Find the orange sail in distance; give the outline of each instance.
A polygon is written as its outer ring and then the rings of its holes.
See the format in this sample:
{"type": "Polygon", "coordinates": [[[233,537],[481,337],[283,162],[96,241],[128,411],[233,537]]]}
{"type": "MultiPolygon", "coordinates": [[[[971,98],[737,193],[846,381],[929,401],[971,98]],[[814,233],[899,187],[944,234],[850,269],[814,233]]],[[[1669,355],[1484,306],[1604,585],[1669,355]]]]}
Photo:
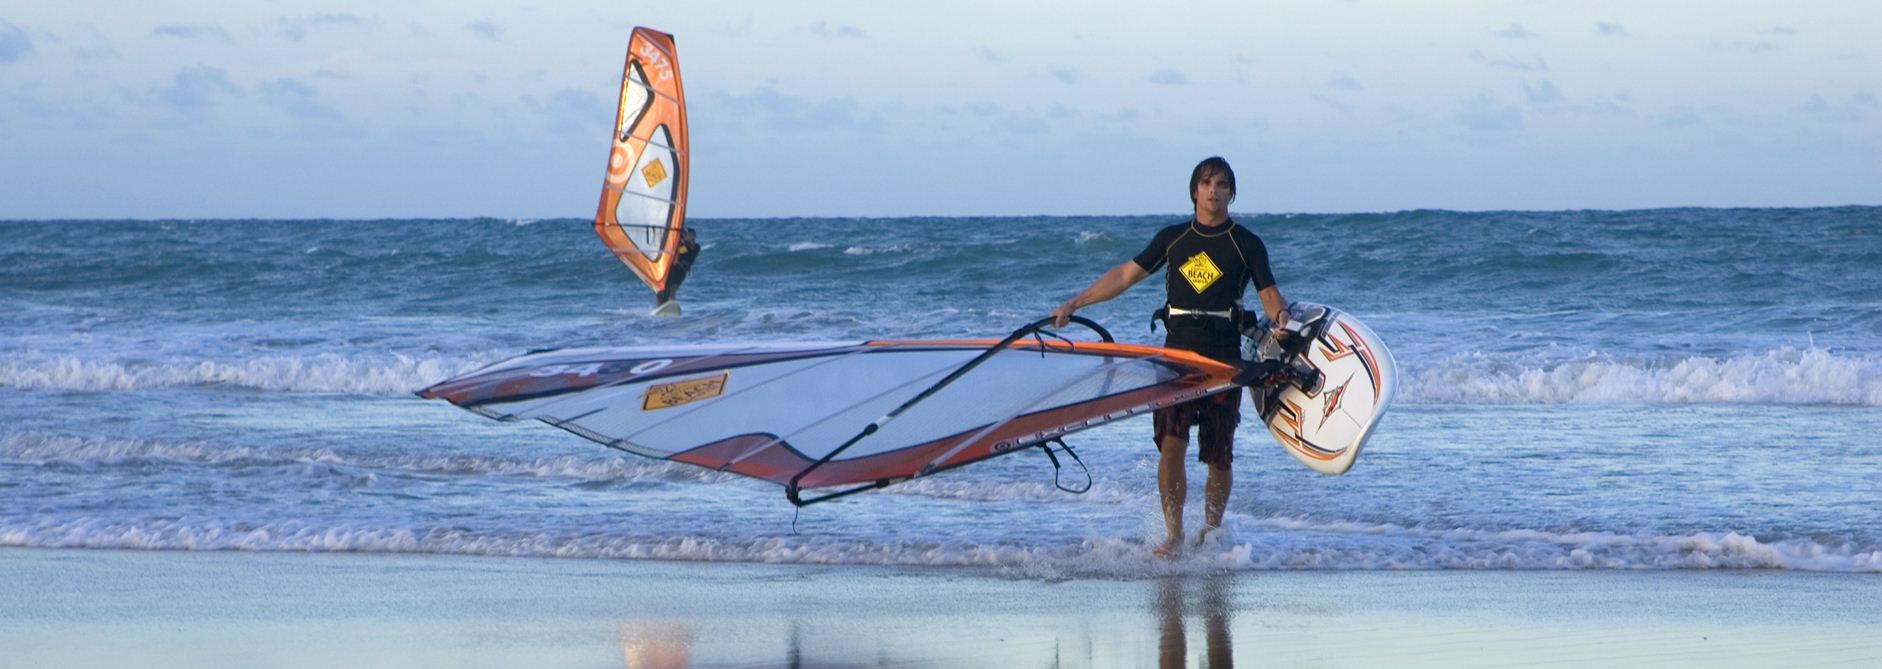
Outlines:
{"type": "Polygon", "coordinates": [[[630,39],[604,185],[594,223],[596,233],[609,249],[659,296],[666,290],[680,256],[687,193],[689,153],[684,99],[673,36],[643,27],[636,27],[630,39]]]}

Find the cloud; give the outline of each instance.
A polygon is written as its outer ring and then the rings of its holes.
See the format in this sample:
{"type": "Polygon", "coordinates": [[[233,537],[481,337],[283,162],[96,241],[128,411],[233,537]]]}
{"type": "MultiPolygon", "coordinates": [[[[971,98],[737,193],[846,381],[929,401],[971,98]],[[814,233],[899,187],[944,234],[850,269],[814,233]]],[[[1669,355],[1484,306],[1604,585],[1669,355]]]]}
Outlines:
{"type": "Polygon", "coordinates": [[[1760,34],[1776,36],[1794,36],[1800,34],[1796,28],[1787,26],[1776,26],[1758,31],[1760,34]]]}
{"type": "Polygon", "coordinates": [[[335,110],[320,103],[317,91],[306,83],[290,78],[285,78],[264,82],[258,86],[258,91],[264,103],[299,117],[313,119],[325,119],[336,118],[340,115],[335,110]]]}
{"type": "Polygon", "coordinates": [[[531,96],[521,98],[525,104],[546,117],[560,130],[568,130],[580,133],[588,133],[598,123],[604,126],[612,121],[610,105],[616,102],[582,89],[566,88],[555,92],[544,101],[531,96]]]}
{"type": "Polygon", "coordinates": [[[1708,115],[1717,111],[1713,109],[1701,109],[1683,105],[1677,105],[1670,112],[1655,117],[1659,124],[1669,128],[1691,128],[1706,125],[1708,121],[1708,115]]]}
{"type": "Polygon", "coordinates": [[[1544,105],[1562,102],[1564,98],[1557,86],[1550,81],[1544,79],[1539,86],[1534,87],[1524,84],[1526,98],[1533,104],[1544,105]]]}
{"type": "Polygon", "coordinates": [[[1008,118],[999,124],[1000,128],[1011,134],[1021,136],[1042,136],[1050,133],[1053,126],[1042,119],[1030,117],[1014,116],[1008,118]]]}
{"type": "Polygon", "coordinates": [[[1523,129],[1525,124],[1522,111],[1514,105],[1501,104],[1486,96],[1480,96],[1465,103],[1465,109],[1454,116],[1455,120],[1469,130],[1480,133],[1508,133],[1523,129]]]}
{"type": "Polygon", "coordinates": [[[467,30],[486,39],[495,40],[500,39],[502,29],[489,19],[480,19],[468,23],[463,27],[467,30]]]}
{"type": "Polygon", "coordinates": [[[72,53],[77,59],[85,61],[92,61],[110,59],[121,59],[121,54],[113,48],[107,45],[96,46],[74,47],[72,53]]]}
{"type": "Polygon", "coordinates": [[[1333,99],[1323,95],[1316,94],[1311,96],[1311,100],[1343,113],[1351,113],[1353,106],[1342,101],[1333,99]]]}
{"type": "Polygon", "coordinates": [[[1595,25],[1596,33],[1603,36],[1618,37],[1624,37],[1628,34],[1624,26],[1618,23],[1605,21],[1596,21],[1595,25]]]}
{"type": "Polygon", "coordinates": [[[1716,50],[1736,51],[1751,54],[1759,54],[1774,51],[1780,48],[1775,43],[1768,41],[1749,42],[1743,41],[1736,41],[1728,43],[1714,42],[1711,47],[1716,50]]]}
{"type": "Polygon", "coordinates": [[[1067,84],[1077,84],[1080,78],[1080,72],[1075,68],[1065,67],[1067,68],[1052,68],[1049,74],[1062,83],[1067,84]]]}
{"type": "Polygon", "coordinates": [[[1361,84],[1349,76],[1341,74],[1336,76],[1328,82],[1329,86],[1335,89],[1345,91],[1358,91],[1364,88],[1361,84]]]}
{"type": "Polygon", "coordinates": [[[1010,61],[1010,57],[982,46],[981,48],[976,48],[974,52],[977,57],[986,62],[997,65],[1005,64],[1010,61]]]}
{"type": "Polygon", "coordinates": [[[1381,107],[1379,111],[1389,116],[1395,121],[1401,123],[1410,123],[1424,120],[1428,116],[1424,113],[1412,110],[1397,104],[1389,104],[1381,107]]]}
{"type": "Polygon", "coordinates": [[[1570,105],[1565,108],[1569,111],[1579,114],[1605,116],[1629,119],[1639,118],[1639,114],[1631,107],[1631,95],[1624,93],[1615,93],[1605,98],[1597,99],[1589,104],[1570,105]]]}
{"type": "Polygon", "coordinates": [[[711,96],[719,111],[730,117],[760,119],[769,129],[791,131],[817,131],[841,129],[874,128],[880,125],[880,116],[865,109],[853,99],[847,97],[814,101],[804,97],[786,94],[767,86],[748,94],[738,95],[719,93],[711,96]]]}
{"type": "Polygon", "coordinates": [[[173,37],[188,40],[215,41],[225,43],[232,42],[229,33],[219,26],[211,25],[189,25],[167,24],[154,28],[151,34],[155,36],[173,37]]]}
{"type": "Polygon", "coordinates": [[[1151,73],[1145,79],[1151,83],[1162,85],[1184,85],[1190,82],[1183,73],[1177,70],[1169,68],[1165,68],[1151,73]]]}
{"type": "Polygon", "coordinates": [[[226,69],[206,66],[194,66],[181,69],[174,76],[170,86],[153,89],[153,93],[162,101],[176,109],[194,109],[208,107],[222,97],[240,95],[241,89],[230,81],[226,69]]]}
{"type": "Polygon", "coordinates": [[[820,21],[807,28],[811,34],[821,38],[829,39],[862,38],[866,37],[865,31],[857,27],[848,25],[832,26],[826,22],[820,21]]]}
{"type": "Polygon", "coordinates": [[[983,101],[974,101],[968,103],[961,109],[972,115],[985,118],[1000,115],[1005,111],[1003,107],[995,103],[983,101]]]}
{"type": "Polygon", "coordinates": [[[275,27],[282,35],[291,41],[299,42],[306,38],[313,31],[331,28],[353,28],[366,26],[368,22],[360,17],[346,13],[323,13],[299,18],[283,17],[275,21],[275,27]]]}
{"type": "Polygon", "coordinates": [[[1491,31],[1491,34],[1498,37],[1516,39],[1527,39],[1539,37],[1539,35],[1526,29],[1521,23],[1511,23],[1507,27],[1500,29],[1491,31]]]}
{"type": "Polygon", "coordinates": [[[1480,50],[1472,50],[1468,55],[1469,60],[1487,65],[1495,68],[1508,69],[1525,72],[1548,72],[1548,67],[1545,61],[1539,57],[1531,61],[1524,61],[1505,59],[1490,59],[1480,50]]]}
{"type": "Polygon", "coordinates": [[[22,28],[0,18],[0,63],[18,61],[34,52],[31,36],[22,28]]]}
{"type": "Polygon", "coordinates": [[[1863,120],[1868,110],[1877,107],[1877,101],[1874,95],[1865,92],[1852,96],[1852,102],[1848,104],[1839,104],[1831,103],[1820,95],[1813,95],[1795,110],[1805,116],[1821,120],[1845,122],[1859,122],[1863,120]]]}

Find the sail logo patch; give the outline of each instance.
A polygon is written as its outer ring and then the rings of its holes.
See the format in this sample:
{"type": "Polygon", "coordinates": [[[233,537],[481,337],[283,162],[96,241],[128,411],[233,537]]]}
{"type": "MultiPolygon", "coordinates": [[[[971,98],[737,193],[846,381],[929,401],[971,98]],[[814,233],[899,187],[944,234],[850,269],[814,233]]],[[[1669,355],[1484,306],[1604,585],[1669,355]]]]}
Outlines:
{"type": "Polygon", "coordinates": [[[729,373],[721,371],[720,375],[653,385],[643,395],[643,412],[674,407],[722,395],[729,373]]]}
{"type": "Polygon", "coordinates": [[[641,173],[649,188],[654,187],[666,179],[668,175],[663,164],[659,159],[656,159],[641,169],[641,173]]]}
{"type": "Polygon", "coordinates": [[[1200,252],[1187,260],[1178,268],[1179,272],[1197,293],[1201,293],[1221,277],[1223,273],[1206,253],[1200,252]]]}

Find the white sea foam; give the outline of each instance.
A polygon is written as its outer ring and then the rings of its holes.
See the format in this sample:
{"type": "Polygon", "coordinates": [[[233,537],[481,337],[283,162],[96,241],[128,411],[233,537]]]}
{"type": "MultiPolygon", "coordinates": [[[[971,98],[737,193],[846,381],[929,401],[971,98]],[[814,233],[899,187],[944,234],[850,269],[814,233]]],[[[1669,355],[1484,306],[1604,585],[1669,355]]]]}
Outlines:
{"type": "Polygon", "coordinates": [[[66,356],[0,363],[0,387],[32,390],[127,391],[194,386],[220,386],[269,391],[374,394],[405,394],[432,383],[488,364],[501,356],[490,354],[458,358],[396,354],[349,356],[334,354],[272,355],[226,361],[179,358],[157,361],[98,360],[66,356]]]}
{"type": "Polygon", "coordinates": [[[609,450],[584,448],[582,453],[563,456],[520,458],[456,455],[367,455],[337,452],[326,448],[285,448],[238,446],[197,442],[170,442],[136,439],[84,438],[23,432],[0,434],[0,458],[29,462],[62,462],[106,465],[152,461],[178,462],[227,467],[272,467],[301,464],[320,464],[379,472],[446,476],[516,476],[571,479],[593,482],[676,481],[709,483],[743,478],[733,474],[633,456],[609,450]]]}
{"type": "Polygon", "coordinates": [[[1400,384],[1400,401],[1429,404],[1761,404],[1882,406],[1882,356],[1837,354],[1823,349],[1782,349],[1727,358],[1692,357],[1668,363],[1640,363],[1593,359],[1525,369],[1479,357],[1461,356],[1432,365],[1413,365],[1400,384]]]}
{"type": "Polygon", "coordinates": [[[796,252],[832,248],[833,244],[813,242],[795,242],[786,247],[789,252],[796,252]]]}
{"type": "Polygon", "coordinates": [[[844,251],[844,255],[857,256],[873,255],[880,253],[890,253],[903,252],[908,250],[913,247],[908,244],[894,244],[896,245],[876,246],[853,246],[847,247],[844,251]]]}
{"type": "MultiPolygon", "coordinates": [[[[1429,364],[1405,361],[1397,400],[1411,404],[1505,405],[1514,404],[1756,404],[1882,406],[1882,356],[1841,354],[1819,349],[1782,349],[1727,358],[1692,357],[1664,363],[1592,359],[1541,366],[1524,366],[1485,356],[1459,356],[1429,364]]],[[[219,386],[267,391],[399,395],[494,362],[507,354],[493,353],[458,356],[418,356],[399,354],[357,354],[268,355],[227,361],[176,358],[152,362],[58,356],[0,362],[0,387],[30,390],[130,391],[197,386],[219,386]]]]}
{"type": "MultiPolygon", "coordinates": [[[[940,476],[913,480],[883,489],[880,494],[916,496],[975,502],[999,502],[1012,501],[1058,503],[1118,504],[1140,500],[1144,492],[1127,486],[1119,486],[1102,479],[1094,481],[1089,491],[1081,494],[1071,494],[1056,487],[1049,467],[1041,466],[1035,479],[1021,481],[989,482],[958,477],[940,476]]],[[[1074,469],[1063,474],[1060,480],[1068,486],[1076,488],[1085,484],[1085,476],[1074,469]]]]}
{"type": "Polygon", "coordinates": [[[826,564],[995,567],[1025,578],[1059,578],[1070,576],[1152,577],[1174,573],[1281,570],[1587,570],[1758,569],[1835,572],[1882,573],[1882,550],[1828,546],[1800,539],[1765,542],[1733,531],[1679,535],[1554,534],[1534,531],[1451,531],[1462,537],[1447,537],[1391,526],[1302,525],[1291,528],[1240,528],[1241,537],[1215,541],[1172,563],[1154,559],[1140,539],[1089,538],[1045,546],[1005,542],[987,544],[953,540],[839,538],[812,534],[745,537],[635,535],[587,531],[478,531],[455,527],[378,527],[354,524],[325,525],[298,520],[236,521],[186,517],[82,518],[0,518],[0,547],[420,553],[496,556],[826,564]],[[1363,541],[1337,541],[1340,534],[1362,537],[1363,541]]]}

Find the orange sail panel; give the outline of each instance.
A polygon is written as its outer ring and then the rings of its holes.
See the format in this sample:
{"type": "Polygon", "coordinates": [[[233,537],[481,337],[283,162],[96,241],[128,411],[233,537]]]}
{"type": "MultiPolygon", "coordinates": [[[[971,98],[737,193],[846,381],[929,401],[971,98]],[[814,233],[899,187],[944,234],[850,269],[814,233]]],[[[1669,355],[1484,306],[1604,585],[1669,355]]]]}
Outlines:
{"type": "Polygon", "coordinates": [[[634,29],[629,45],[604,185],[595,220],[596,233],[612,252],[657,293],[666,287],[673,264],[677,258],[687,196],[689,153],[684,99],[673,36],[642,27],[634,29]]]}

